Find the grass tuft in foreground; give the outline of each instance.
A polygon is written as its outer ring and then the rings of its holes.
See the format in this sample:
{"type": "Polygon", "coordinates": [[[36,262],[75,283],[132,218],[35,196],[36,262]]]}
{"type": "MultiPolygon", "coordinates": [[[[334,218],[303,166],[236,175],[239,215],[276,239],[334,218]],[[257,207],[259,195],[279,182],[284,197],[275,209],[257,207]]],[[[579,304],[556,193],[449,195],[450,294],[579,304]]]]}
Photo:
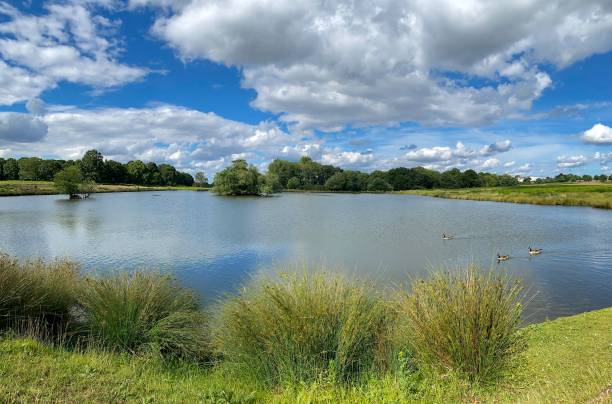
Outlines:
{"type": "Polygon", "coordinates": [[[482,271],[472,267],[452,272],[441,272],[432,274],[429,280],[417,280],[412,283],[412,290],[410,294],[405,293],[400,297],[398,306],[400,318],[404,320],[400,328],[410,347],[420,362],[435,369],[444,371],[451,370],[465,376],[467,380],[483,383],[495,381],[513,366],[518,355],[526,348],[524,336],[519,330],[522,308],[523,289],[520,282],[510,280],[507,276],[489,271],[482,271]]]}
{"type": "Polygon", "coordinates": [[[71,310],[75,307],[79,286],[78,266],[67,261],[58,260],[46,264],[42,260],[21,261],[0,253],[0,330],[10,328],[16,331],[33,331],[37,330],[48,336],[64,332],[69,325],[71,318],[71,310]]]}
{"type": "Polygon", "coordinates": [[[78,299],[82,311],[81,324],[92,343],[117,351],[140,352],[155,352],[171,358],[204,361],[209,358],[209,341],[206,317],[200,309],[198,300],[193,293],[179,286],[177,282],[170,277],[156,273],[137,272],[131,275],[125,274],[86,279],[82,294],[78,299]]]}
{"type": "Polygon", "coordinates": [[[240,295],[222,302],[214,333],[214,344],[224,360],[253,378],[272,384],[292,384],[316,380],[321,377],[341,381],[354,380],[376,368],[380,368],[388,355],[387,336],[389,312],[386,306],[374,296],[369,286],[324,273],[309,274],[305,271],[299,274],[283,275],[276,279],[262,278],[245,288],[240,295]]]}

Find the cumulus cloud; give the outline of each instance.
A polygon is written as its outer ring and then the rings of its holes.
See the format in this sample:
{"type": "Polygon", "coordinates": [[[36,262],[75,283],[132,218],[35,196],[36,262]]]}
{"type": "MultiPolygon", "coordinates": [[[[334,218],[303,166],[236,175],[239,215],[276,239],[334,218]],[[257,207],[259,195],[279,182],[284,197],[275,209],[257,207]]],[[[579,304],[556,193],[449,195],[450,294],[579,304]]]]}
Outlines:
{"type": "Polygon", "coordinates": [[[42,140],[47,135],[47,125],[39,118],[29,114],[9,112],[2,112],[0,115],[0,140],[7,142],[30,143],[42,140]]]}
{"type": "Polygon", "coordinates": [[[612,162],[612,152],[606,153],[596,152],[593,157],[595,161],[599,161],[602,166],[612,162]]]}
{"type": "Polygon", "coordinates": [[[599,123],[594,125],[591,129],[585,131],[582,136],[582,140],[586,143],[597,144],[612,144],[612,128],[599,123]]]}
{"type": "Polygon", "coordinates": [[[97,6],[108,6],[110,2],[87,2],[69,1],[60,3],[52,2],[46,3],[44,7],[46,13],[42,15],[25,14],[6,2],[0,1],[0,104],[9,104],[34,98],[46,89],[54,87],[59,81],[65,81],[88,85],[98,89],[113,87],[141,79],[149,72],[145,69],[130,66],[117,62],[117,55],[121,50],[117,41],[112,38],[117,22],[93,13],[97,6]]]}
{"type": "Polygon", "coordinates": [[[463,161],[481,156],[485,157],[505,152],[511,149],[512,145],[511,140],[503,140],[489,145],[483,146],[478,149],[469,148],[463,142],[457,142],[454,149],[444,146],[437,146],[429,148],[417,148],[406,153],[405,157],[410,161],[426,163],[441,162],[448,162],[448,164],[455,164],[459,161],[463,161]]]}
{"type": "Polygon", "coordinates": [[[488,169],[495,168],[500,166],[501,162],[499,159],[495,158],[489,158],[483,162],[482,167],[484,169],[488,169]]]}
{"type": "Polygon", "coordinates": [[[335,150],[329,152],[323,153],[321,160],[323,164],[330,164],[335,166],[348,167],[362,166],[367,163],[374,161],[374,155],[371,151],[365,152],[359,152],[335,150]]]}
{"type": "Polygon", "coordinates": [[[586,165],[587,161],[586,157],[584,155],[564,156],[566,155],[557,157],[557,168],[573,168],[580,167],[586,165]]]}
{"type": "Polygon", "coordinates": [[[204,58],[228,65],[243,66],[243,86],[256,89],[255,107],[281,114],[281,119],[300,128],[314,128],[330,131],[338,130],[347,124],[366,125],[413,121],[426,125],[477,125],[493,121],[507,114],[526,109],[553,83],[550,78],[540,67],[543,63],[562,68],[591,55],[612,50],[612,6],[601,0],[529,0],[508,4],[476,0],[468,2],[441,0],[424,2],[415,0],[370,0],[366,2],[310,0],[278,0],[273,5],[267,0],[195,0],[171,4],[165,0],[131,0],[131,6],[155,5],[172,9],[157,19],[152,31],[174,47],[184,59],[204,58]],[[470,77],[486,78],[488,84],[479,86],[470,84],[470,77]],[[442,72],[455,71],[452,77],[442,72]]]}

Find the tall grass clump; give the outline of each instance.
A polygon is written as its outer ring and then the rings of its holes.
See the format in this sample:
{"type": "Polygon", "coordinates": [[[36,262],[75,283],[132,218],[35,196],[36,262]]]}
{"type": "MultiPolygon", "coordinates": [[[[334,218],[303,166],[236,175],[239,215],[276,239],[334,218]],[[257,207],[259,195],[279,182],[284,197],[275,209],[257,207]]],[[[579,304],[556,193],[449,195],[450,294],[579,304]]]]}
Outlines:
{"type": "Polygon", "coordinates": [[[517,355],[526,348],[524,337],[519,330],[522,307],[523,289],[519,281],[512,280],[506,276],[492,271],[482,271],[472,266],[455,272],[443,272],[432,274],[429,280],[417,280],[412,283],[412,290],[410,294],[403,292],[399,300],[399,317],[402,321],[400,326],[417,360],[435,369],[446,371],[451,369],[472,382],[485,383],[493,381],[511,368],[517,355]]]}
{"type": "Polygon", "coordinates": [[[213,338],[213,344],[226,361],[257,380],[264,380],[269,384],[292,384],[324,378],[328,380],[350,381],[380,366],[386,356],[386,338],[389,314],[386,306],[374,296],[369,286],[320,272],[314,274],[304,271],[298,274],[285,274],[272,278],[259,278],[242,290],[238,296],[225,300],[220,306],[213,338]]]}
{"type": "Polygon", "coordinates": [[[21,331],[32,326],[39,330],[45,330],[46,337],[65,331],[71,318],[71,312],[75,306],[79,283],[78,268],[75,264],[67,261],[58,260],[46,263],[41,260],[27,260],[21,261],[4,254],[0,254],[0,330],[12,329],[16,331],[21,331]]]}
{"type": "Polygon", "coordinates": [[[183,288],[172,278],[163,274],[147,272],[136,272],[132,274],[121,274],[85,279],[85,286],[79,300],[81,311],[80,324],[92,344],[108,349],[134,353],[151,352],[158,353],[167,358],[206,361],[209,356],[209,336],[206,316],[201,310],[198,300],[192,292],[183,288]]]}

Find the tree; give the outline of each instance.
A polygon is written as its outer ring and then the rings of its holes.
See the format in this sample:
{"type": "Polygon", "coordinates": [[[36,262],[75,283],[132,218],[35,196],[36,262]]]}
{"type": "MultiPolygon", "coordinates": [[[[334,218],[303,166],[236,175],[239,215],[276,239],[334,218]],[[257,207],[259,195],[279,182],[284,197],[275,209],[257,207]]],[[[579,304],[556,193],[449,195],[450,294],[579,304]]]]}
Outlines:
{"type": "Polygon", "coordinates": [[[10,158],[5,161],[3,169],[4,175],[4,179],[9,180],[15,180],[19,179],[19,166],[17,160],[13,159],[14,158],[10,158]]]}
{"type": "Polygon", "coordinates": [[[27,180],[34,181],[39,179],[38,177],[39,167],[42,161],[42,159],[35,157],[31,157],[27,158],[25,157],[19,159],[18,163],[19,167],[19,180],[27,180]]]}
{"type": "Polygon", "coordinates": [[[215,174],[213,190],[211,191],[219,195],[231,195],[235,196],[252,195],[258,195],[261,193],[260,188],[260,175],[255,166],[249,165],[244,159],[239,159],[233,161],[231,166],[215,174]]]}
{"type": "Polygon", "coordinates": [[[57,160],[42,160],[38,166],[37,179],[43,181],[52,181],[54,177],[58,172],[62,170],[63,166],[63,161],[57,160]]]}
{"type": "Polygon", "coordinates": [[[126,167],[127,169],[128,178],[130,183],[139,185],[144,184],[144,179],[147,169],[146,165],[142,161],[138,160],[134,160],[129,162],[128,162],[126,167]]]}
{"type": "Polygon", "coordinates": [[[86,180],[90,180],[98,182],[103,178],[104,172],[104,163],[102,154],[96,150],[93,149],[86,152],[80,162],[80,167],[82,174],[86,180]]]}
{"type": "Polygon", "coordinates": [[[287,182],[286,188],[289,189],[297,189],[301,186],[299,178],[295,177],[291,177],[287,182]]]}
{"type": "Polygon", "coordinates": [[[95,184],[93,181],[85,179],[79,167],[75,165],[69,166],[56,174],[54,180],[54,186],[60,193],[69,195],[70,199],[79,199],[88,197],[90,193],[95,191],[95,184]]]}
{"type": "Polygon", "coordinates": [[[265,175],[261,175],[259,178],[260,183],[259,186],[259,190],[260,194],[268,195],[282,191],[282,187],[278,175],[269,172],[265,175]]]}
{"type": "Polygon", "coordinates": [[[375,177],[369,176],[371,177],[369,181],[367,186],[367,190],[371,192],[384,192],[393,190],[393,188],[388,182],[384,180],[384,178],[376,176],[375,177]]]}
{"type": "Polygon", "coordinates": [[[473,170],[469,169],[464,172],[461,177],[461,185],[463,188],[467,188],[478,187],[482,186],[482,183],[477,173],[473,170]]]}
{"type": "Polygon", "coordinates": [[[104,169],[103,182],[114,184],[127,183],[127,171],[126,166],[117,161],[111,160],[106,160],[104,163],[104,169]]]}
{"type": "Polygon", "coordinates": [[[204,172],[199,171],[199,172],[196,173],[194,181],[194,185],[200,187],[204,187],[208,185],[208,180],[205,176],[204,172]]]}
{"type": "Polygon", "coordinates": [[[331,176],[325,183],[325,188],[330,191],[344,191],[346,188],[346,184],[347,180],[345,172],[338,172],[331,176]]]}

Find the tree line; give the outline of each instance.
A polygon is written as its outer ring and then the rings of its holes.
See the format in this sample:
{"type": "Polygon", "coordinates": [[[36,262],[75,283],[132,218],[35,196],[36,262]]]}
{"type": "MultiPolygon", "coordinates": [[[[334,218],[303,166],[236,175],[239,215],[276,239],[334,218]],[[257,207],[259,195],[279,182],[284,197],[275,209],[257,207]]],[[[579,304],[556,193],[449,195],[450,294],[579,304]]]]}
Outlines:
{"type": "Polygon", "coordinates": [[[18,159],[10,158],[6,159],[0,158],[0,180],[14,180],[53,181],[56,175],[69,167],[77,167],[84,180],[108,184],[127,184],[161,186],[191,186],[199,179],[198,185],[207,186],[207,181],[203,173],[196,174],[196,180],[191,174],[179,171],[170,164],[157,164],[153,162],[144,162],[140,160],[133,160],[125,164],[109,159],[105,160],[102,154],[96,150],[88,150],[80,160],[65,160],[43,159],[36,157],[25,157],[18,159]]]}
{"type": "MultiPolygon", "coordinates": [[[[232,165],[215,175],[213,191],[223,195],[246,195],[267,194],[284,190],[314,190],[340,192],[377,192],[440,188],[452,189],[459,188],[514,186],[519,185],[519,177],[506,174],[499,174],[480,172],[470,169],[463,171],[456,168],[441,172],[420,167],[409,168],[399,167],[384,171],[377,170],[371,173],[343,169],[330,165],[321,164],[306,156],[295,162],[280,159],[276,159],[269,164],[267,173],[261,175],[255,166],[249,164],[244,160],[235,160],[232,165]]],[[[537,179],[536,183],[552,182],[607,181],[612,179],[605,175],[596,176],[565,174],[560,174],[553,178],[537,179]]],[[[530,178],[525,178],[523,183],[531,183],[530,178]]]]}

